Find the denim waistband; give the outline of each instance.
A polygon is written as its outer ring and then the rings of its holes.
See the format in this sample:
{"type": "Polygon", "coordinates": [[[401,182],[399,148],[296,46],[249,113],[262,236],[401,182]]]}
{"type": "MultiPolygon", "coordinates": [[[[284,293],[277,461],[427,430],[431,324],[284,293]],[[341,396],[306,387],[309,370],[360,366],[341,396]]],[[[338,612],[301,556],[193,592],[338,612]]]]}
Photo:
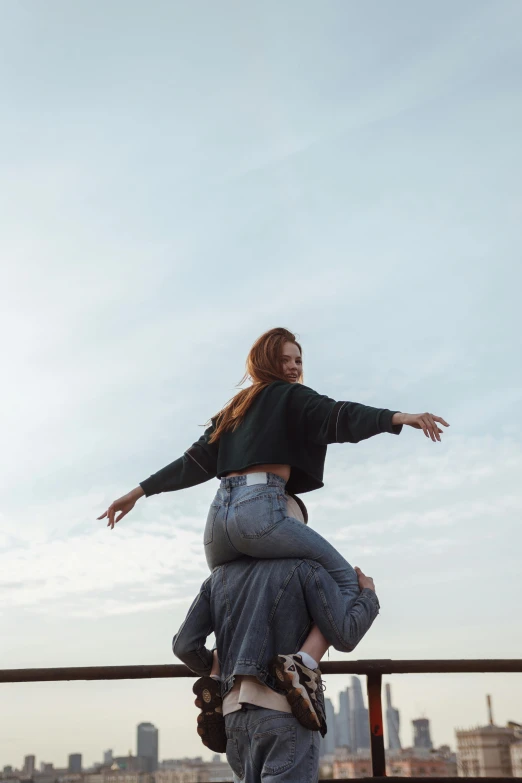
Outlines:
{"type": "Polygon", "coordinates": [[[284,489],[286,485],[286,481],[281,477],[272,473],[260,472],[259,472],[239,476],[227,477],[223,477],[220,484],[221,488],[230,488],[258,484],[265,484],[271,486],[275,486],[284,489]]]}

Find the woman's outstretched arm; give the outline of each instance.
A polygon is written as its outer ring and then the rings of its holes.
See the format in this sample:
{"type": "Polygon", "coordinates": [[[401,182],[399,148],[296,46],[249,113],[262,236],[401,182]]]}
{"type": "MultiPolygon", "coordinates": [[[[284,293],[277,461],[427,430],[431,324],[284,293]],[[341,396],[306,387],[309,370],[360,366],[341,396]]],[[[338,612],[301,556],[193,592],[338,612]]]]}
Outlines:
{"type": "Polygon", "coordinates": [[[320,445],[326,446],[335,443],[358,443],[381,433],[400,434],[404,424],[424,431],[425,435],[435,441],[440,441],[440,436],[443,432],[438,425],[450,426],[444,419],[431,413],[409,414],[382,408],[373,407],[350,401],[336,401],[303,385],[293,384],[292,391],[294,402],[294,410],[298,411],[302,424],[307,430],[312,441],[320,445]]]}
{"type": "Polygon", "coordinates": [[[138,499],[144,495],[148,497],[155,494],[178,490],[198,485],[216,477],[217,471],[218,442],[208,443],[213,428],[213,424],[181,457],[141,482],[137,487],[111,504],[107,510],[98,519],[108,518],[107,526],[111,528],[131,511],[138,499]],[[114,516],[119,512],[118,517],[114,516]]]}

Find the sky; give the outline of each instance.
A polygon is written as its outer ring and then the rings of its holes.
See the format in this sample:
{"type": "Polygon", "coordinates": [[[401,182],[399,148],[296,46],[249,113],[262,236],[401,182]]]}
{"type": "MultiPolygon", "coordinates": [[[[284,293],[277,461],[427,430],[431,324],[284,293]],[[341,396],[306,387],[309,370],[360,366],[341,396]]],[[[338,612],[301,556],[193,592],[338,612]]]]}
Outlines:
{"type": "MultiPolygon", "coordinates": [[[[305,383],[325,395],[413,413],[431,411],[451,423],[440,444],[407,427],[399,438],[383,435],[360,444],[329,447],[323,489],[306,496],[312,526],[375,579],[381,605],[380,618],[352,655],[332,652],[330,658],[511,658],[521,656],[522,368],[521,265],[522,5],[516,0],[442,2],[327,0],[185,2],[113,0],[107,3],[13,0],[0,6],[0,326],[2,333],[0,516],[0,664],[1,668],[175,663],[170,642],[207,571],[202,546],[203,525],[218,482],[141,500],[113,532],[95,519],[117,498],[178,456],[201,434],[201,426],[234,394],[251,343],[266,329],[282,325],[298,333],[303,345],[305,383]]],[[[68,753],[81,752],[89,765],[111,747],[118,756],[136,749],[135,726],[145,720],[159,726],[161,758],[208,754],[196,733],[190,680],[2,685],[0,765],[21,766],[25,753],[64,766],[68,753]]],[[[495,721],[522,720],[522,674],[387,677],[401,713],[403,744],[411,744],[411,719],[428,715],[435,744],[454,743],[454,729],[486,723],[486,693],[492,693],[495,721]]],[[[334,699],[350,677],[331,676],[325,694],[334,699]]]]}

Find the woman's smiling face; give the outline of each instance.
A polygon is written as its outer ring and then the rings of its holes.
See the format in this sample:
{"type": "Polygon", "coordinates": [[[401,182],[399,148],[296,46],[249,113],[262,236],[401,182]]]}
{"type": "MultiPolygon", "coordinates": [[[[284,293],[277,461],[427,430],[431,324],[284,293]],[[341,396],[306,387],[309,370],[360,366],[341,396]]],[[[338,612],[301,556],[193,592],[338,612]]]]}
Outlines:
{"type": "Polygon", "coordinates": [[[288,382],[293,383],[298,382],[302,375],[302,359],[299,347],[295,343],[287,342],[283,346],[283,350],[281,359],[283,375],[288,382]]]}

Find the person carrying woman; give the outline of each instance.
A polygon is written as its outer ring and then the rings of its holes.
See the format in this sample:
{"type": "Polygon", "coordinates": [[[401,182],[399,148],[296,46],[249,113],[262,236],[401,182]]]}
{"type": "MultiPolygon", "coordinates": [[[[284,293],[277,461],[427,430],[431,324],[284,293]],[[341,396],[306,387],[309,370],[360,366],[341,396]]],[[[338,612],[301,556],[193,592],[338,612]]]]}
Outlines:
{"type": "MultiPolygon", "coordinates": [[[[335,548],[318,533],[302,522],[307,520],[306,508],[296,495],[322,488],[327,446],[334,443],[357,443],[381,433],[399,434],[404,424],[419,429],[434,442],[439,441],[442,431],[438,425],[449,426],[443,419],[430,413],[409,414],[347,401],[336,401],[303,385],[302,349],[293,333],[282,327],[265,332],[253,345],[247,358],[245,375],[240,384],[250,379],[251,385],[238,392],[212,419],[202,436],[179,458],[140,483],[135,489],[113,502],[98,519],[107,518],[110,529],[130,512],[140,497],[192,487],[217,477],[222,481],[208,513],[204,534],[205,555],[210,569],[245,556],[259,559],[302,558],[318,561],[336,581],[348,605],[353,604],[360,593],[357,573],[335,548]]],[[[321,687],[318,663],[330,645],[315,625],[298,653],[282,653],[274,658],[269,672],[258,672],[255,666],[241,674],[259,676],[285,690],[295,716],[308,728],[322,730],[324,719],[318,697],[321,687]]],[[[232,682],[222,684],[222,697],[234,686],[232,682]]]]}

